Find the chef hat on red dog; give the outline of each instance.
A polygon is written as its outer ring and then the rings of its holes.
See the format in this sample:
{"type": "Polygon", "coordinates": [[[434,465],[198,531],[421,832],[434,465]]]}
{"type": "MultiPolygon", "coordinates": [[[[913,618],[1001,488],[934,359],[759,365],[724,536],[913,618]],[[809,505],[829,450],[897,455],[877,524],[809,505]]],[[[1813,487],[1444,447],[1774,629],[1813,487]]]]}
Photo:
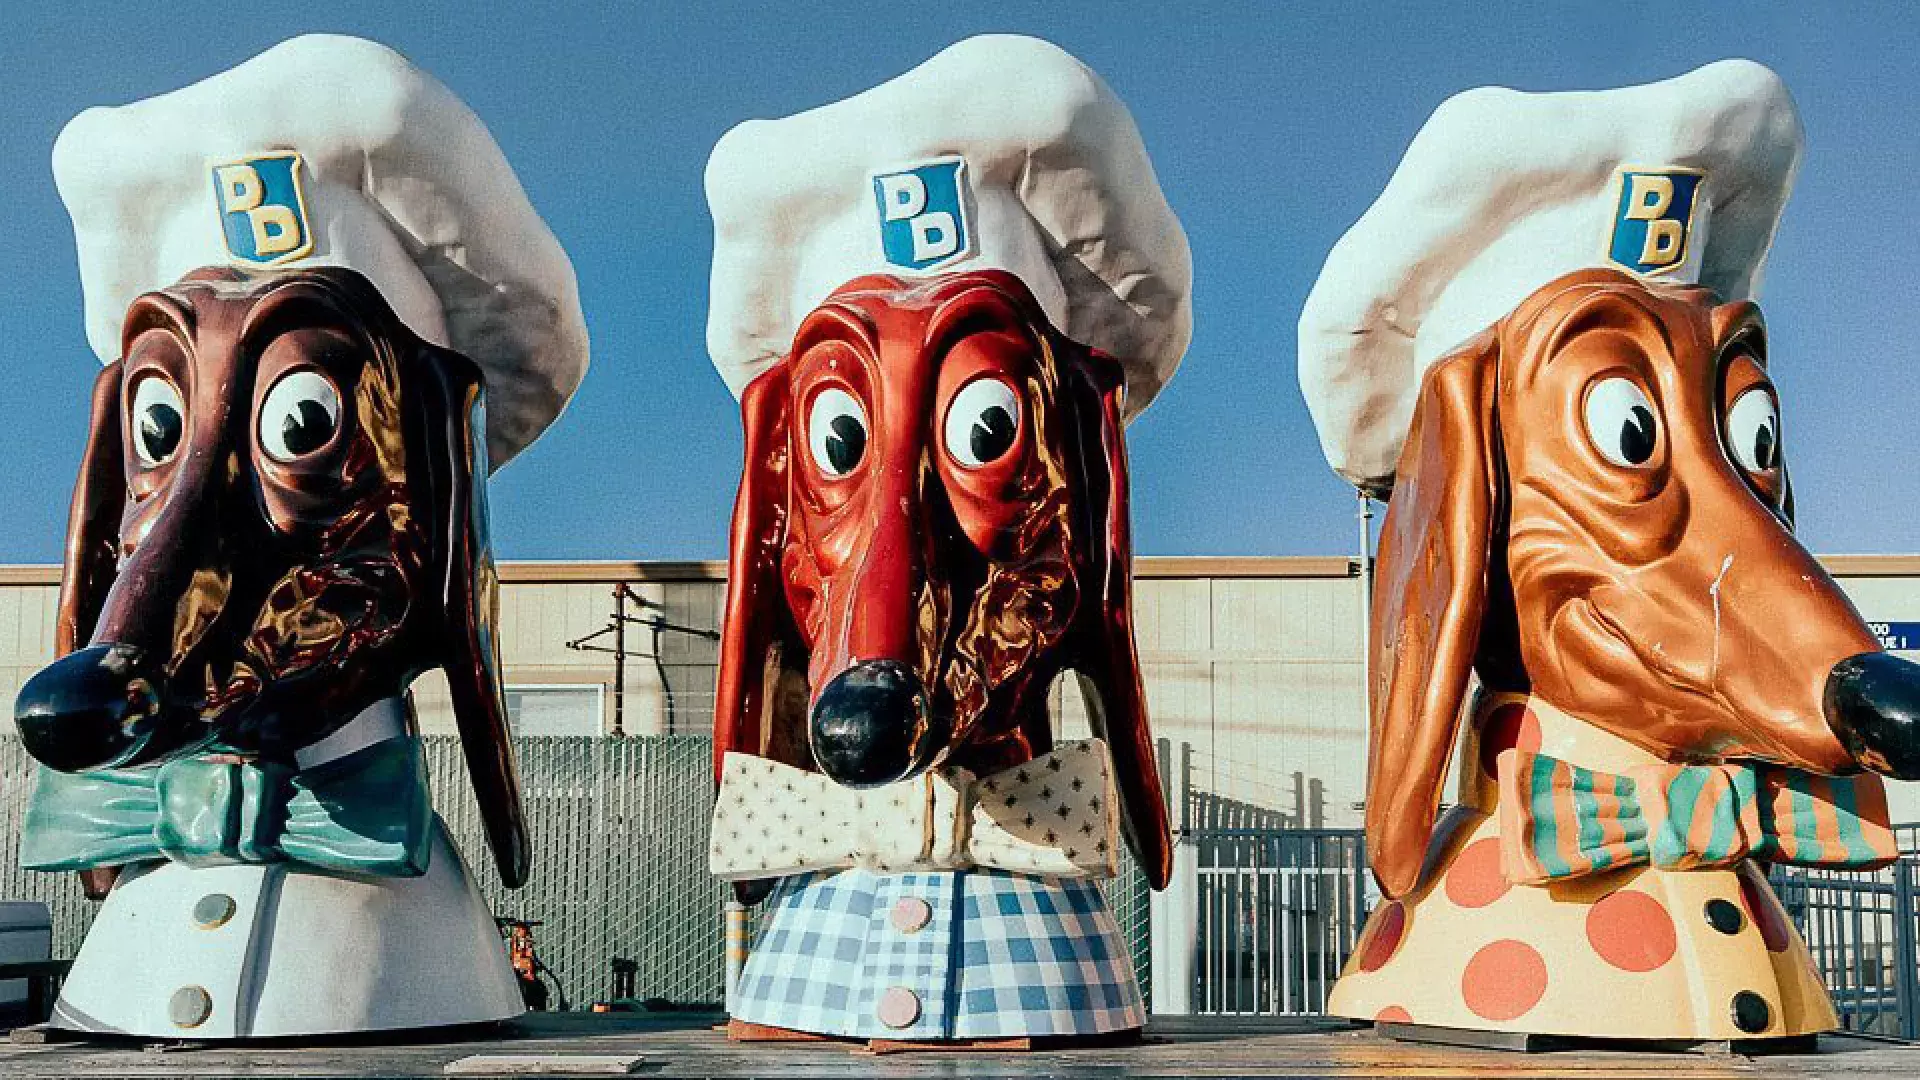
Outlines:
{"type": "Polygon", "coordinates": [[[1145,408],[1178,366],[1191,336],[1191,261],[1185,233],[1165,200],[1132,116],[1107,85],[1085,65],[1052,44],[1026,36],[982,36],[956,43],[913,70],[853,97],[783,119],[747,121],[725,134],[706,168],[706,189],[716,227],[707,341],[714,364],[735,393],[788,352],[798,323],[837,287],[859,276],[878,273],[907,277],[993,267],[1012,272],[1032,290],[1058,331],[1116,358],[1125,370],[1129,419],[1145,408]]]}
{"type": "Polygon", "coordinates": [[[1425,371],[1438,359],[1501,318],[1538,287],[1574,270],[1605,266],[1647,278],[1708,285],[1724,300],[1752,299],[1800,158],[1804,138],[1795,106],[1779,76],[1753,61],[1727,59],[1667,81],[1599,92],[1525,93],[1494,86],[1468,91],[1445,102],[1419,131],[1382,194],[1332,249],[1303,309],[1298,328],[1298,376],[1329,463],[1348,480],[1373,491],[1390,485],[1425,371]]]}
{"type": "Polygon", "coordinates": [[[122,106],[88,109],[68,124],[53,148],[55,182],[73,220],[78,248],[88,340],[103,363],[120,357],[122,316],[133,299],[202,267],[228,266],[254,270],[327,265],[349,267],[369,279],[416,335],[473,359],[486,380],[489,461],[496,468],[524,448],[555,419],[586,372],[589,344],[571,262],[528,200],[510,165],[480,119],[444,85],[383,45],[349,36],[311,35],[285,41],[236,67],[174,92],[122,106]]]}

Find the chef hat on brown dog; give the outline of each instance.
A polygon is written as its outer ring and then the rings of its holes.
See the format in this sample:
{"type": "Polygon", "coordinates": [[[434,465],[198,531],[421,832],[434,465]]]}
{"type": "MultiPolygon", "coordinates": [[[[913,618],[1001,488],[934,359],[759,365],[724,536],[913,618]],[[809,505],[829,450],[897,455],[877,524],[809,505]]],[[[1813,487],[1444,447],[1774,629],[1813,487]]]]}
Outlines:
{"type": "Polygon", "coordinates": [[[1383,193],[1332,250],[1303,310],[1298,329],[1298,374],[1327,459],[1346,479],[1373,491],[1390,486],[1423,376],[1430,364],[1502,317],[1539,286],[1576,269],[1605,266],[1653,279],[1704,284],[1726,300],[1753,298],[1799,161],[1804,137],[1795,106],[1779,76],[1753,61],[1727,59],[1667,81],[1599,92],[1527,93],[1492,86],[1465,92],[1444,103],[1417,134],[1383,193]]]}
{"type": "Polygon", "coordinates": [[[312,35],[286,41],[228,71],[167,94],[123,106],[91,108],[69,123],[54,146],[55,182],[74,222],[89,342],[103,363],[120,357],[122,317],[133,298],[208,265],[255,269],[330,265],[351,268],[372,281],[415,334],[473,359],[486,377],[489,460],[496,467],[513,457],[554,421],[587,370],[588,339],[571,262],[528,200],[509,163],[479,118],[441,83],[383,45],[352,37],[312,35]]]}

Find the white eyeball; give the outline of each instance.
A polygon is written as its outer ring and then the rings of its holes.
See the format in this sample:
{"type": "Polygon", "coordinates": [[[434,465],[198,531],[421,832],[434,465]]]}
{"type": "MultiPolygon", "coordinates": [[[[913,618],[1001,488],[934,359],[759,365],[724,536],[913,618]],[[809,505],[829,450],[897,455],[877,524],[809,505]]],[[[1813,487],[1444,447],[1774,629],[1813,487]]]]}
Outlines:
{"type": "Polygon", "coordinates": [[[1617,465],[1632,467],[1643,465],[1652,458],[1658,443],[1658,427],[1655,413],[1644,391],[1631,379],[1612,376],[1589,389],[1585,405],[1585,422],[1590,439],[1603,457],[1617,465]]]}
{"type": "Polygon", "coordinates": [[[178,389],[167,379],[155,373],[140,378],[135,385],[130,416],[132,440],[136,455],[141,462],[150,467],[165,463],[173,457],[184,437],[185,407],[178,389]]]}
{"type": "Polygon", "coordinates": [[[1728,447],[1736,463],[1750,472],[1767,472],[1777,467],[1781,459],[1780,429],[1777,405],[1771,392],[1765,387],[1756,386],[1740,394],[1728,412],[1725,427],[1728,447]]]}
{"type": "Polygon", "coordinates": [[[312,369],[300,369],[284,375],[269,391],[260,409],[258,429],[260,443],[269,457],[280,462],[290,462],[319,450],[330,443],[339,427],[341,404],[339,391],[326,376],[312,369]]]}
{"type": "Polygon", "coordinates": [[[1010,385],[998,378],[982,377],[964,386],[949,405],[944,427],[945,445],[955,460],[969,468],[979,467],[1002,458],[1014,444],[1019,432],[1020,408],[1018,395],[1010,385]]]}
{"type": "Polygon", "coordinates": [[[863,459],[868,439],[867,419],[859,402],[839,387],[830,387],[815,395],[809,414],[807,429],[809,451],[816,465],[830,477],[842,477],[853,471],[863,459]]]}

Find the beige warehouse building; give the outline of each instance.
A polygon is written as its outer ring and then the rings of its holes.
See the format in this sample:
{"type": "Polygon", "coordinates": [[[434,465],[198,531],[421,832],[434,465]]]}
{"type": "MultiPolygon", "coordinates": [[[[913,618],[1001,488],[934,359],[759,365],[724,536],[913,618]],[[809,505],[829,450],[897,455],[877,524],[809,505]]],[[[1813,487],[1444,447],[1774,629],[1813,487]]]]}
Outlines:
{"type": "MultiPolygon", "coordinates": [[[[1345,557],[1143,558],[1136,563],[1136,627],[1155,733],[1173,744],[1191,785],[1238,804],[1305,826],[1356,827],[1364,792],[1365,722],[1362,673],[1364,586],[1355,561],[1345,557]]],[[[501,564],[501,642],[510,709],[521,734],[706,734],[710,729],[725,566],[720,563],[510,562],[501,564]]],[[[21,684],[52,657],[59,570],[50,566],[0,567],[0,694],[10,703],[21,684]]],[[[1920,622],[1920,556],[1839,556],[1824,560],[1868,620],[1879,623],[1920,622]]],[[[437,673],[415,685],[423,729],[454,730],[437,673]]],[[[1891,786],[1895,820],[1920,822],[1920,784],[1891,786]]],[[[1067,733],[1085,730],[1075,693],[1061,696],[1067,733]]]]}

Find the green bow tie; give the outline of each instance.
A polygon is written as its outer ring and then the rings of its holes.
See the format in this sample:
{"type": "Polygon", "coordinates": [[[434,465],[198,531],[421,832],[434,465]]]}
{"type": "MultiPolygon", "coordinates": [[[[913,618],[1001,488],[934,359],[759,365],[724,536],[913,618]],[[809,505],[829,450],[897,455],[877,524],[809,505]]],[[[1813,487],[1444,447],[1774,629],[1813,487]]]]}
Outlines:
{"type": "Polygon", "coordinates": [[[427,871],[434,816],[418,739],[409,736],[386,740],[311,769],[193,758],[157,767],[67,774],[41,768],[26,812],[20,858],[22,867],[45,871],[71,871],[164,858],[192,866],[297,862],[333,872],[412,878],[427,871]]]}

